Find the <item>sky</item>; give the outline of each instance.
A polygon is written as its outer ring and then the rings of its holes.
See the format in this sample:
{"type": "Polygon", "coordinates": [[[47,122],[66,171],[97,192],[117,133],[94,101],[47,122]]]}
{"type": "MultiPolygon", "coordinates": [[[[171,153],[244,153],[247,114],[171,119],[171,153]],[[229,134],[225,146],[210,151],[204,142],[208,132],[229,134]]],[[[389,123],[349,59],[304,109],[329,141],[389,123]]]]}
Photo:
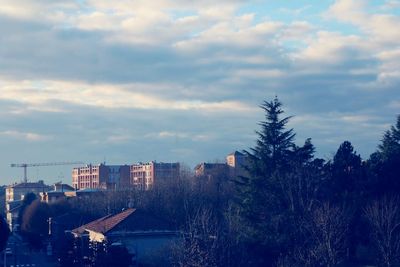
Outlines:
{"type": "MultiPolygon", "coordinates": [[[[287,116],[293,116],[288,125],[296,131],[296,143],[300,145],[310,136],[320,158],[330,159],[343,141],[349,140],[365,160],[376,149],[384,132],[394,123],[400,110],[400,1],[338,0],[334,1],[210,0],[116,0],[0,0],[0,185],[22,180],[23,169],[10,167],[10,163],[38,163],[70,161],[81,161],[86,163],[129,164],[142,161],[182,162],[191,169],[196,163],[222,161],[229,152],[254,147],[259,122],[265,118],[259,105],[278,96],[287,116]]],[[[71,183],[71,165],[28,168],[29,180],[43,179],[48,183],[60,181],[71,183]]]]}

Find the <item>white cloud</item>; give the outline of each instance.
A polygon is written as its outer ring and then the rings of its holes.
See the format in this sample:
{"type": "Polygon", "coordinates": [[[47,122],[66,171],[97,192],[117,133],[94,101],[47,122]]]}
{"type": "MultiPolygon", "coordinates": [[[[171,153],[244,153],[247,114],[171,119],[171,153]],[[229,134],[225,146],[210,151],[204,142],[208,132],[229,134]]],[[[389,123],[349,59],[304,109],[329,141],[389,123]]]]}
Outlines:
{"type": "MultiPolygon", "coordinates": [[[[134,109],[187,110],[196,110],[207,113],[218,112],[226,113],[231,112],[250,112],[254,109],[245,104],[238,101],[222,100],[224,101],[209,101],[186,99],[174,99],[164,98],[159,94],[135,92],[135,87],[141,87],[141,84],[127,84],[123,85],[101,84],[95,84],[59,81],[32,81],[28,80],[22,81],[3,81],[0,84],[2,93],[0,99],[16,101],[25,104],[28,108],[45,111],[53,111],[58,112],[61,110],[53,109],[52,101],[56,100],[78,105],[91,106],[100,108],[119,109],[123,108],[134,109]]],[[[151,84],[144,85],[144,87],[151,90],[151,84]]],[[[155,84],[156,89],[161,85],[155,84]]]]}
{"type": "Polygon", "coordinates": [[[5,131],[0,131],[0,136],[5,136],[17,139],[19,139],[27,141],[36,142],[40,141],[44,141],[48,140],[52,138],[51,136],[45,135],[40,134],[31,132],[22,132],[14,130],[9,130],[5,131]]]}
{"type": "Polygon", "coordinates": [[[293,55],[296,60],[299,59],[305,60],[307,62],[315,62],[327,64],[337,64],[346,61],[355,56],[354,52],[360,52],[361,49],[365,49],[363,46],[363,39],[358,36],[353,35],[347,36],[337,32],[319,31],[317,35],[316,39],[313,39],[304,50],[294,54],[293,55]]]}
{"type": "Polygon", "coordinates": [[[371,13],[367,11],[368,1],[364,0],[337,0],[330,8],[328,12],[326,13],[328,17],[332,17],[340,21],[350,23],[360,28],[363,32],[371,37],[372,41],[389,45],[398,44],[400,39],[400,31],[396,28],[400,23],[400,18],[396,15],[376,13],[378,12],[371,13]]]}

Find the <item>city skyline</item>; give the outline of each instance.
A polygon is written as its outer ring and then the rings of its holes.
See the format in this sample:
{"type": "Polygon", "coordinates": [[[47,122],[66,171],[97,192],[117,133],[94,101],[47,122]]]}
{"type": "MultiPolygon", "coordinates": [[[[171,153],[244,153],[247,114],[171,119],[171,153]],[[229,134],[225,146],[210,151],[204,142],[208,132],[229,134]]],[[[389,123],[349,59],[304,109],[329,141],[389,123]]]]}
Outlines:
{"type": "MultiPolygon", "coordinates": [[[[192,169],[198,163],[225,159],[228,153],[249,148],[255,144],[258,122],[263,120],[264,113],[258,106],[265,100],[270,100],[277,96],[283,103],[286,116],[293,116],[288,125],[297,132],[296,143],[300,145],[310,136],[319,158],[330,159],[343,141],[349,140],[365,160],[375,150],[384,132],[394,123],[400,109],[400,33],[397,28],[400,22],[400,1],[346,0],[316,2],[312,1],[212,1],[204,0],[189,4],[181,0],[134,1],[76,0],[9,1],[0,0],[0,173],[1,185],[21,181],[23,169],[10,167],[10,163],[29,163],[75,161],[88,163],[126,164],[151,161],[187,163],[192,169]]],[[[28,169],[28,177],[32,180],[43,179],[47,183],[58,181],[71,182],[72,165],[28,169]]]]}

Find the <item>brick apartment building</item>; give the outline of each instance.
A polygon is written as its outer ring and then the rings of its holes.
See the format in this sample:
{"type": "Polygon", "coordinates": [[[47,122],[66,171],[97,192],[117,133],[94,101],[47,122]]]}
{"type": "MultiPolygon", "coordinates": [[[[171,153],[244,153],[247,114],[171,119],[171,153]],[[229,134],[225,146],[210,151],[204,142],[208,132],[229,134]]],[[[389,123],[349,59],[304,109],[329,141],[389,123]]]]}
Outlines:
{"type": "Polygon", "coordinates": [[[72,185],[76,190],[80,189],[91,188],[98,189],[96,188],[107,189],[116,189],[127,186],[129,183],[129,173],[130,169],[128,165],[107,165],[103,164],[93,165],[90,164],[85,166],[73,168],[72,173],[72,185]]]}
{"type": "Polygon", "coordinates": [[[107,165],[103,164],[95,165],[88,165],[81,167],[73,168],[72,173],[72,185],[76,190],[89,188],[92,189],[103,189],[114,190],[122,188],[133,187],[142,190],[146,190],[151,189],[156,181],[167,181],[179,177],[180,167],[179,163],[158,163],[153,161],[146,163],[139,163],[130,165],[107,165]]]}
{"type": "Polygon", "coordinates": [[[140,163],[134,164],[130,166],[130,183],[136,188],[143,190],[148,190],[152,188],[157,182],[165,181],[169,181],[175,179],[179,177],[180,169],[180,163],[159,163],[152,161],[147,163],[140,163]]]}

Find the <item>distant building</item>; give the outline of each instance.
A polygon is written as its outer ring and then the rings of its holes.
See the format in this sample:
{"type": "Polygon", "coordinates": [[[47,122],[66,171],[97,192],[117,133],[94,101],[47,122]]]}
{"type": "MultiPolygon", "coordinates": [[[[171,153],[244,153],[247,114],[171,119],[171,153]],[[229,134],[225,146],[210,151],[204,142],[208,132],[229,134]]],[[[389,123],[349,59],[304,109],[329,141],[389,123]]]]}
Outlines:
{"type": "Polygon", "coordinates": [[[129,186],[130,182],[130,166],[126,165],[106,165],[109,169],[109,174],[108,181],[110,185],[114,185],[115,189],[126,188],[124,187],[129,186]]]}
{"type": "Polygon", "coordinates": [[[57,183],[53,185],[53,190],[45,192],[41,192],[40,195],[41,201],[48,203],[53,203],[63,199],[66,199],[67,197],[67,193],[69,192],[73,192],[75,191],[74,188],[67,184],[57,183]]]}
{"type": "Polygon", "coordinates": [[[15,222],[18,217],[20,207],[25,196],[29,193],[33,193],[39,196],[40,193],[43,193],[51,190],[50,186],[45,185],[43,181],[37,182],[18,183],[8,186],[7,185],[5,198],[6,202],[6,212],[7,222],[11,230],[14,230],[16,226],[15,222]]]}
{"type": "Polygon", "coordinates": [[[105,193],[106,189],[98,188],[83,188],[85,189],[81,189],[72,191],[65,192],[65,196],[68,197],[76,197],[80,198],[81,197],[91,197],[97,195],[101,195],[104,191],[105,193]]]}
{"type": "Polygon", "coordinates": [[[209,179],[213,177],[222,175],[226,176],[228,172],[228,168],[227,164],[223,163],[206,163],[205,162],[198,164],[195,168],[195,176],[198,177],[205,177],[209,179]]]}
{"type": "Polygon", "coordinates": [[[37,195],[42,192],[46,192],[50,190],[51,190],[51,186],[45,185],[43,181],[39,181],[37,182],[17,183],[6,187],[6,202],[8,202],[18,200],[22,200],[26,194],[31,192],[36,194],[37,195]]]}
{"type": "Polygon", "coordinates": [[[145,263],[153,261],[155,256],[163,252],[164,254],[158,255],[167,260],[171,255],[164,255],[168,251],[167,248],[172,246],[176,242],[180,236],[169,223],[146,212],[130,208],[118,214],[105,216],[74,229],[71,232],[77,242],[75,247],[81,250],[75,253],[89,259],[93,262],[96,256],[102,253],[106,253],[110,245],[117,243],[127,249],[132,258],[131,266],[140,266],[145,263]]]}
{"type": "Polygon", "coordinates": [[[104,189],[117,189],[126,186],[129,182],[129,173],[130,169],[128,165],[103,165],[105,164],[93,165],[90,164],[82,167],[73,168],[72,173],[72,185],[75,190],[88,188],[95,189],[99,188],[104,189]]]}
{"type": "Polygon", "coordinates": [[[152,188],[156,183],[161,182],[167,182],[178,178],[180,173],[180,163],[158,163],[153,161],[148,163],[140,163],[134,164],[130,166],[130,184],[137,188],[141,190],[148,190],[152,188]]]}
{"type": "Polygon", "coordinates": [[[236,177],[241,175],[245,175],[245,165],[247,164],[247,160],[246,155],[240,152],[236,151],[232,153],[228,154],[226,158],[226,162],[229,167],[229,175],[232,177],[236,177]]]}
{"type": "MultiPolygon", "coordinates": [[[[208,163],[204,162],[197,165],[194,170],[196,178],[202,178],[201,180],[208,183],[213,182],[219,182],[242,175],[245,175],[245,165],[247,164],[246,155],[240,152],[236,151],[235,152],[228,154],[226,158],[226,163],[208,163]]],[[[196,181],[201,181],[197,179],[196,181]]]]}
{"type": "Polygon", "coordinates": [[[6,202],[6,219],[9,226],[10,231],[14,231],[17,225],[16,223],[18,219],[20,208],[21,210],[22,204],[22,200],[14,200],[16,201],[12,201],[6,202]]]}

